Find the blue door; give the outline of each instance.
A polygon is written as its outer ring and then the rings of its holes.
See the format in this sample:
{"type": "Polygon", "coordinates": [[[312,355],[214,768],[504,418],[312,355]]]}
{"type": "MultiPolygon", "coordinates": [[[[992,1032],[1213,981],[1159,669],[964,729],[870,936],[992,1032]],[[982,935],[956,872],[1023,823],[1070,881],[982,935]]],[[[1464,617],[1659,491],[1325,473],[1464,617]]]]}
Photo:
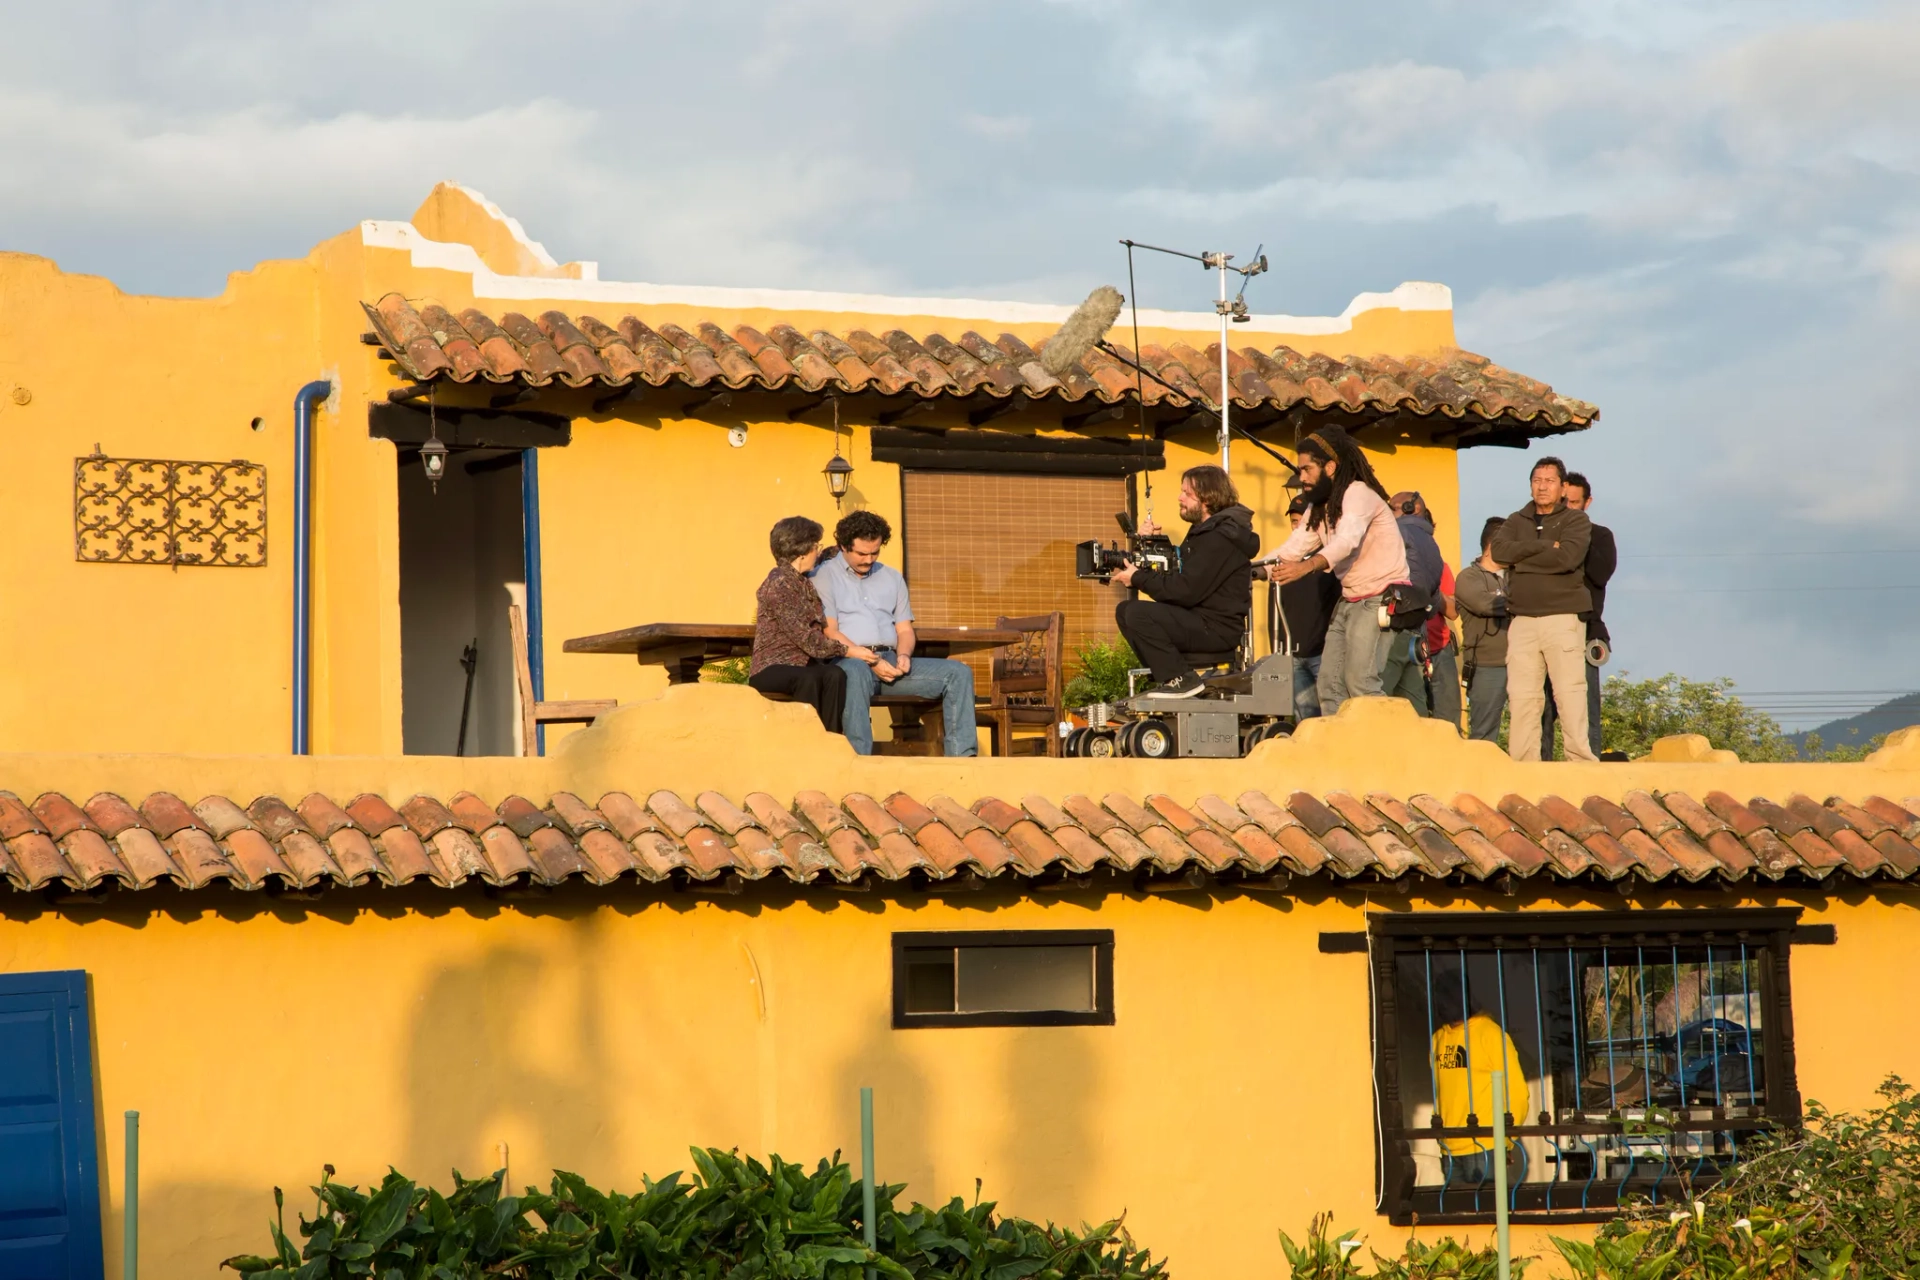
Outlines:
{"type": "Polygon", "coordinates": [[[0,975],[0,1276],[10,1280],[99,1280],[103,1272],[89,1024],[85,974],[81,970],[0,975]]]}

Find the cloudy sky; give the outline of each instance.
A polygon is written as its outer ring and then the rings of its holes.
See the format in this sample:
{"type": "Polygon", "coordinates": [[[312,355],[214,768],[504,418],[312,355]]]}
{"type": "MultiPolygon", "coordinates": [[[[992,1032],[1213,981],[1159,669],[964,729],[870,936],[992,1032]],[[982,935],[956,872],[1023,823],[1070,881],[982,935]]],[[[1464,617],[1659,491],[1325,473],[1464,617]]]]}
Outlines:
{"type": "MultiPolygon", "coordinates": [[[[599,259],[604,279],[876,290],[1070,302],[1125,270],[1116,238],[1270,254],[1275,268],[1248,295],[1259,311],[1336,314],[1355,293],[1418,278],[1452,285],[1462,343],[1603,407],[1600,427],[1559,449],[1592,477],[1626,558],[1608,607],[1621,670],[1731,676],[1766,703],[1794,690],[1822,710],[1850,701],[1826,692],[1920,686],[1920,532],[1912,527],[1920,465],[1913,348],[1920,286],[1920,7],[1757,0],[1169,4],[1162,2],[634,4],[575,8],[499,4],[9,3],[7,76],[0,80],[0,248],[37,252],[143,292],[214,294],[228,271],[306,248],[364,217],[404,218],[438,178],[478,186],[560,257],[599,259]]],[[[1463,455],[1467,522],[1520,505],[1526,456],[1483,449],[1463,455]]],[[[1140,279],[1147,306],[1205,307],[1208,284],[1198,269],[1156,265],[1140,279]]]]}

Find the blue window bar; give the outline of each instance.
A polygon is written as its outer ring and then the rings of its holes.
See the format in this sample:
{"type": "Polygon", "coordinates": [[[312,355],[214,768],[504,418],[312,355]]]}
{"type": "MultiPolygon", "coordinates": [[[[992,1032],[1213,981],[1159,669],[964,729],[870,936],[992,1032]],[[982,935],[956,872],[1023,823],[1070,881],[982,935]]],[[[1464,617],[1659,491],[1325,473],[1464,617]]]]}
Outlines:
{"type": "Polygon", "coordinates": [[[1626,1200],[1684,1201],[1714,1182],[1751,1147],[1753,1134],[1797,1123],[1801,1109],[1794,1068],[1789,960],[1800,909],[1738,909],[1370,914],[1368,936],[1374,1015],[1380,1208],[1395,1224],[1483,1222],[1494,1214],[1492,1072],[1507,1071],[1509,1211],[1520,1221],[1597,1221],[1626,1200]]]}

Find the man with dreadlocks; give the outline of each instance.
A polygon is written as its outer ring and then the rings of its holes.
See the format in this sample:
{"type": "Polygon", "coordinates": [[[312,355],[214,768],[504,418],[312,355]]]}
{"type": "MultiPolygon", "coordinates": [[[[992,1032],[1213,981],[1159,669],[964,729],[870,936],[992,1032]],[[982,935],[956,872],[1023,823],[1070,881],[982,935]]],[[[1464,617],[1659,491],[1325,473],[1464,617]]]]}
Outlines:
{"type": "Polygon", "coordinates": [[[1379,610],[1389,586],[1410,582],[1405,544],[1383,487],[1358,445],[1342,428],[1327,426],[1312,432],[1297,448],[1298,475],[1311,508],[1307,519],[1277,551],[1267,573],[1272,581],[1285,585],[1318,571],[1328,571],[1341,581],[1341,596],[1328,627],[1317,686],[1323,715],[1332,715],[1346,698],[1382,694],[1382,673],[1395,633],[1380,625],[1379,610]]]}

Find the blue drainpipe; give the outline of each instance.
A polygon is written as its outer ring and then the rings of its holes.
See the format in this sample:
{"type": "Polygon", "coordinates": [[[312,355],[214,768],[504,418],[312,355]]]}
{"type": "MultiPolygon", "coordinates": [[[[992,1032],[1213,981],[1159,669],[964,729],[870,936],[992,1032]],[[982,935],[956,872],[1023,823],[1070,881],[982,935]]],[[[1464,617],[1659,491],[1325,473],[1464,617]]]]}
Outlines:
{"type": "Polygon", "coordinates": [[[292,754],[310,754],[311,541],[312,461],[313,414],[316,407],[334,393],[331,380],[313,380],[299,389],[294,400],[295,429],[294,600],[292,696],[292,754]]]}
{"type": "MultiPolygon", "coordinates": [[[[538,449],[529,447],[522,450],[521,489],[523,524],[523,568],[527,605],[528,659],[535,702],[544,700],[542,575],[541,560],[539,491],[538,480],[538,449]]],[[[544,725],[536,727],[536,754],[544,755],[545,729],[544,725]]]]}

